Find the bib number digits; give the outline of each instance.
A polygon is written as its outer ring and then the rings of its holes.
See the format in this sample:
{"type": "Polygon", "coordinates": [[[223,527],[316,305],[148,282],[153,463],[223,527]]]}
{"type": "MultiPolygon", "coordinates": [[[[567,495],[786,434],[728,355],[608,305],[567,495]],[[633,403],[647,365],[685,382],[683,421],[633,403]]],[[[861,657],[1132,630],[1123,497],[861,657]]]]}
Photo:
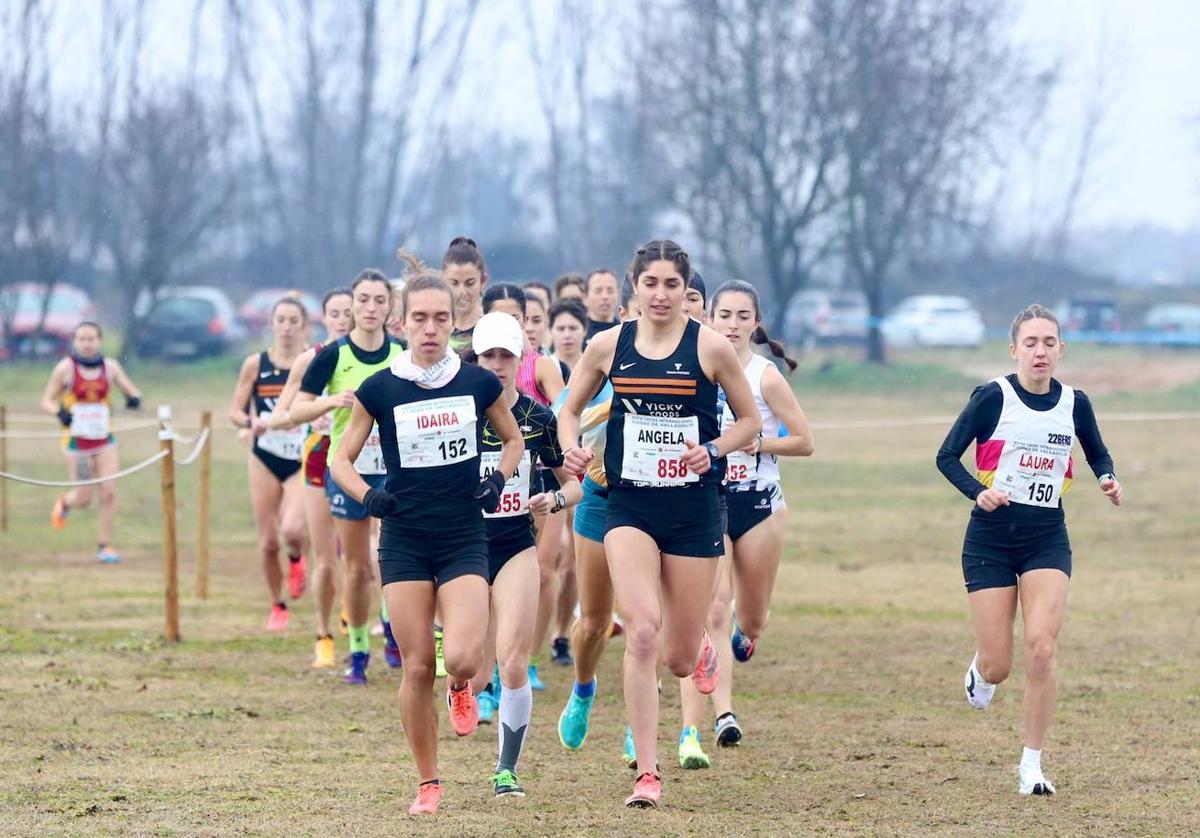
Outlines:
{"type": "MultiPolygon", "coordinates": [[[[496,512],[483,514],[485,518],[513,517],[527,513],[530,495],[530,458],[527,454],[521,458],[516,471],[510,479],[506,481],[496,512]]],[[[480,453],[480,476],[483,480],[498,469],[501,455],[499,451],[485,451],[480,453]]]]}
{"type": "Polygon", "coordinates": [[[362,475],[378,475],[387,473],[381,445],[378,424],[373,424],[371,431],[354,463],[355,471],[362,475]]]}
{"type": "MultiPolygon", "coordinates": [[[[301,459],[302,450],[305,434],[303,426],[288,430],[269,430],[257,438],[257,445],[259,449],[285,460],[297,461],[301,459]]],[[[269,423],[272,413],[268,411],[258,415],[263,421],[269,423]]]]}

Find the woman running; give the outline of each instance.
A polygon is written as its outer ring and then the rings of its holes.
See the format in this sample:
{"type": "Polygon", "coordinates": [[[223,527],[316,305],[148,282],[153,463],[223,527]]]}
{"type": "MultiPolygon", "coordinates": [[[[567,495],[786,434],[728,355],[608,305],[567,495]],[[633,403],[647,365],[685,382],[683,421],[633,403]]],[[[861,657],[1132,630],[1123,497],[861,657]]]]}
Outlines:
{"type": "Polygon", "coordinates": [[[471,334],[475,324],[483,314],[482,297],[489,279],[483,255],[473,239],[461,236],[451,241],[444,255],[442,263],[442,277],[456,296],[455,324],[450,340],[450,346],[455,352],[463,353],[471,350],[471,334]]]}
{"type": "Polygon", "coordinates": [[[586,310],[581,302],[571,298],[561,299],[552,305],[549,313],[551,337],[554,349],[553,357],[564,364],[570,371],[577,364],[582,356],[588,321],[586,310]]]}
{"type": "Polygon", "coordinates": [[[462,361],[448,346],[455,306],[453,292],[441,278],[429,272],[413,275],[403,292],[410,348],[361,384],[342,446],[331,455],[333,477],[351,496],[382,520],[380,554],[381,581],[405,665],[400,694],[402,724],[419,773],[419,789],[409,814],[433,814],[442,798],[437,761],[437,720],[433,698],[435,654],[431,628],[436,607],[443,619],[448,704],[452,726],[458,736],[470,735],[479,723],[471,681],[481,665],[489,618],[489,554],[483,512],[498,512],[525,453],[522,436],[495,374],[462,361]],[[352,461],[376,426],[386,467],[386,483],[372,486],[361,477],[352,461]],[[499,452],[481,481],[481,435],[485,416],[501,442],[499,452]]]}
{"type": "Polygon", "coordinates": [[[1014,617],[1019,602],[1023,616],[1026,683],[1024,702],[1024,747],[1019,766],[1019,793],[1049,795],[1056,791],[1041,769],[1041,753],[1053,712],[1057,692],[1056,643],[1064,620],[1072,558],[1062,501],[1073,480],[1072,445],[1077,438],[1103,493],[1117,507],[1124,497],[1087,396],[1052,377],[1065,349],[1055,314],[1039,305],[1032,305],[1019,312],[1012,326],[1010,352],[1017,365],[1016,372],[977,387],[937,453],[937,466],[944,476],[975,504],[966,531],[962,559],[963,571],[978,647],[963,681],[967,700],[976,710],[988,707],[997,685],[1012,671],[1014,617]],[[959,459],[974,440],[977,476],[970,475],[959,459]]]}
{"type": "MultiPolygon", "coordinates": [[[[304,478],[303,503],[309,538],[310,551],[315,563],[311,579],[316,606],[317,632],[312,666],[316,668],[334,668],[336,664],[336,651],[330,623],[336,591],[336,570],[337,548],[334,521],[325,492],[327,461],[330,439],[331,420],[328,414],[324,414],[311,423],[303,448],[302,471],[304,478]]],[[[303,378],[312,361],[325,345],[335,342],[349,332],[353,325],[352,296],[349,289],[341,288],[326,293],[322,305],[322,316],[327,335],[325,344],[317,344],[301,353],[293,363],[282,393],[271,416],[269,427],[274,430],[287,430],[302,426],[292,419],[291,410],[303,378]]]]}
{"type": "MultiPolygon", "coordinates": [[[[730,342],[746,374],[763,427],[758,438],[726,458],[725,493],[728,508],[727,533],[731,547],[719,570],[718,590],[710,609],[708,631],[715,636],[729,637],[732,596],[736,593],[738,612],[731,645],[718,644],[723,666],[719,686],[712,695],[717,741],[724,746],[737,745],[742,735],[732,705],[733,670],[726,655],[748,662],[765,627],[787,528],[787,509],[780,485],[779,457],[811,456],[815,448],[806,417],[786,379],[768,359],[752,351],[751,344],[765,345],[793,371],[797,364],[785,354],[783,345],[771,339],[763,328],[757,290],[747,282],[732,279],[718,287],[710,306],[712,328],[730,342]],[[788,436],[779,436],[782,424],[789,428],[788,436]]],[[[688,679],[680,679],[683,720],[679,743],[679,763],[684,768],[706,768],[711,762],[700,746],[699,726],[708,703],[688,679]]],[[[722,413],[722,429],[729,430],[735,419],[727,404],[722,413]]]]}
{"type": "Polygon", "coordinates": [[[715,581],[716,562],[725,544],[717,489],[724,473],[724,456],[749,444],[762,427],[746,377],[729,342],[682,314],[683,298],[691,272],[688,254],[672,241],[658,239],[639,249],[631,267],[643,317],[596,336],[573,371],[573,386],[560,415],[559,434],[568,471],[582,473],[595,453],[577,446],[581,411],[609,377],[614,389],[604,456],[610,491],[604,544],[615,591],[626,624],[625,697],[637,755],[638,774],[633,794],[625,801],[631,807],[657,807],[662,781],[657,771],[658,695],[656,665],[661,650],[667,668],[680,677],[692,672],[702,693],[712,693],[719,673],[716,653],[703,627],[715,581]],[[738,420],[722,435],[717,413],[717,386],[723,387],[738,420]]]}
{"type": "Polygon", "coordinates": [[[243,363],[235,389],[229,415],[235,427],[249,430],[252,439],[249,472],[251,502],[258,534],[262,565],[272,605],[266,627],[268,631],[284,631],[288,628],[289,612],[282,596],[283,575],[279,563],[281,541],[288,554],[288,590],[292,600],[301,597],[306,590],[306,568],[303,553],[304,521],[301,466],[304,438],[304,429],[272,430],[269,423],[293,363],[305,346],[308,322],[306,309],[296,297],[287,296],[274,303],[271,314],[272,345],[267,350],[248,356],[243,363]]]}
{"type": "MultiPolygon", "coordinates": [[[[328,457],[331,461],[346,430],[355,401],[355,389],[373,373],[386,368],[401,351],[400,345],[385,334],[385,322],[392,305],[392,288],[384,273],[370,268],[358,274],[351,287],[354,326],[348,334],[324,346],[309,364],[289,413],[291,420],[298,423],[311,422],[332,411],[332,422],[328,457]]],[[[327,472],[324,486],[345,560],[344,599],[349,625],[350,662],[344,678],[347,684],[367,684],[372,574],[370,556],[371,525],[366,508],[327,472]]],[[[378,435],[372,432],[357,452],[353,467],[366,483],[381,487],[387,474],[378,435]]]]}
{"type": "MultiPolygon", "coordinates": [[[[531,704],[530,654],[537,635],[527,616],[538,607],[540,588],[535,541],[535,514],[542,520],[553,517],[582,497],[578,481],[564,470],[558,445],[556,421],[550,410],[517,389],[516,382],[525,343],[519,320],[495,310],[482,316],[473,335],[473,348],[478,364],[498,377],[504,387],[503,400],[509,406],[523,437],[526,453],[512,479],[506,485],[497,511],[485,514],[489,549],[489,579],[492,595],[491,636],[501,684],[499,704],[499,758],[492,782],[495,796],[524,795],[516,776],[516,762],[530,717],[531,704]],[[541,465],[557,477],[553,488],[539,488],[536,467],[541,465]]],[[[500,458],[501,440],[489,421],[485,421],[481,441],[481,475],[486,478],[500,458]]],[[[485,661],[475,679],[476,691],[483,690],[491,674],[490,654],[485,654],[485,661]]]]}
{"type": "MultiPolygon", "coordinates": [[[[116,440],[111,428],[111,391],[113,383],[124,392],[127,410],[138,410],[142,395],[118,361],[104,357],[102,350],[102,330],[96,322],[84,321],[75,326],[70,353],[54,366],[40,399],[43,410],[57,418],[64,428],[63,450],[67,457],[69,481],[86,480],[115,474],[119,468],[116,440]]],[[[104,564],[119,563],[120,557],[113,546],[116,506],[116,483],[112,481],[98,484],[99,502],[97,559],[104,564]]],[[[80,486],[58,496],[52,508],[51,524],[57,530],[65,528],[69,511],[90,506],[92,494],[91,486],[80,486]]]]}

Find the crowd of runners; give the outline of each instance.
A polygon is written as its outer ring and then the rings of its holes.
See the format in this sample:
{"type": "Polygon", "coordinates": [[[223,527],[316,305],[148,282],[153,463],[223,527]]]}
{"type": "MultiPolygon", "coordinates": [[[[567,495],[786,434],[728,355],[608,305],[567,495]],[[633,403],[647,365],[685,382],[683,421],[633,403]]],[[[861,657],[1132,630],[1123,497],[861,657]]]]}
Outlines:
{"type": "MultiPolygon", "coordinates": [[[[656,239],[637,250],[626,272],[605,269],[522,286],[491,281],[482,251],[471,238],[453,239],[436,270],[402,251],[407,268],[398,280],[371,268],[323,296],[324,343],[309,345],[308,313],[297,297],[285,296],[272,309],[270,346],[244,359],[228,413],[247,449],[248,478],[265,584],[266,631],[289,629],[289,603],[311,592],[315,605],[313,668],[343,669],[349,686],[368,683],[373,633],[381,636],[386,666],[403,669],[399,713],[419,777],[411,814],[433,814],[440,803],[435,679],[445,677],[448,720],[460,737],[495,722],[499,752],[489,780],[496,797],[524,796],[517,765],[531,720],[541,655],[573,670],[573,684],[555,723],[562,748],[575,752],[587,743],[593,704],[623,694],[627,724],[622,751],[635,779],[629,807],[657,807],[662,790],[657,737],[661,696],[680,695],[678,762],[689,770],[711,765],[704,741],[736,747],[745,736],[733,704],[735,671],[751,661],[768,628],[771,598],[788,531],[780,459],[811,456],[814,437],[787,376],[797,365],[764,330],[758,291],[744,280],[724,281],[711,292],[678,243],[656,239]],[[597,683],[597,667],[610,636],[624,634],[623,689],[597,683]]],[[[1064,347],[1053,313],[1031,305],[1013,322],[1011,351],[1017,371],[977,388],[937,454],[938,469],[974,504],[961,557],[978,649],[963,682],[970,706],[984,709],[1012,666],[1014,616],[1021,605],[1027,675],[1020,793],[1053,794],[1039,759],[1056,698],[1055,649],[1065,610],[1072,557],[1060,500],[1073,481],[1072,447],[1077,437],[1103,492],[1117,506],[1123,495],[1087,397],[1052,377],[1064,347]],[[967,472],[959,458],[975,443],[977,473],[967,472]]],[[[42,407],[62,423],[71,478],[115,474],[118,458],[110,424],[113,385],[136,410],[141,394],[118,363],[102,356],[100,326],[84,322],[45,386],[42,407]]],[[[114,563],[115,483],[100,484],[99,560],[114,563]]],[[[50,518],[57,529],[91,499],[87,487],[58,496],[50,518]]]]}

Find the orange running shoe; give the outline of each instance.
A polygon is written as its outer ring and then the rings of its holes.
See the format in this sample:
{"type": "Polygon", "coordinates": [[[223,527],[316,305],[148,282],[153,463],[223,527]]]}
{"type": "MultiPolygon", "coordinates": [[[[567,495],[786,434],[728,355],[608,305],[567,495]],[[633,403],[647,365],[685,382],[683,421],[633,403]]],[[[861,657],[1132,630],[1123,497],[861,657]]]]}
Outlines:
{"type": "Polygon", "coordinates": [[[288,586],[290,597],[294,600],[301,598],[306,591],[307,587],[307,573],[306,560],[303,554],[295,561],[291,561],[289,556],[288,586]]]}
{"type": "Polygon", "coordinates": [[[417,797],[408,810],[408,815],[431,815],[436,813],[442,796],[442,790],[439,781],[430,781],[422,783],[419,787],[417,797]]]}
{"type": "Polygon", "coordinates": [[[67,523],[67,517],[69,512],[69,508],[66,503],[65,494],[60,494],[56,499],[51,512],[50,518],[53,528],[57,530],[63,530],[67,523]]]}
{"type": "Polygon", "coordinates": [[[626,799],[625,805],[630,808],[657,808],[660,800],[662,785],[660,776],[652,772],[646,772],[639,775],[636,780],[633,793],[626,799]]]}
{"type": "Polygon", "coordinates": [[[708,634],[705,629],[702,638],[699,661],[691,677],[696,688],[702,695],[709,695],[714,691],[718,683],[720,670],[719,659],[708,634]]]}
{"type": "Polygon", "coordinates": [[[477,729],[479,717],[477,700],[469,683],[459,689],[447,687],[447,702],[451,723],[455,733],[461,737],[470,735],[477,729]]]}
{"type": "Polygon", "coordinates": [[[272,608],[266,626],[267,632],[282,632],[287,630],[289,622],[289,611],[283,603],[276,603],[272,608]]]}

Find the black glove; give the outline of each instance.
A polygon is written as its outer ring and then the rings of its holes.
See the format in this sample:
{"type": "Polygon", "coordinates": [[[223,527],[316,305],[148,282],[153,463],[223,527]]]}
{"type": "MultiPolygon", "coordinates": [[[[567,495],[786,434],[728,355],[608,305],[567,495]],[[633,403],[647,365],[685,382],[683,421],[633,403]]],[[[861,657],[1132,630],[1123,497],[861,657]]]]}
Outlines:
{"type": "Polygon", "coordinates": [[[399,502],[395,496],[385,490],[370,488],[364,496],[363,505],[371,516],[381,519],[399,515],[401,511],[399,502]]]}
{"type": "Polygon", "coordinates": [[[126,395],[125,405],[128,410],[137,410],[140,408],[141,400],[139,396],[126,395]]]}
{"type": "Polygon", "coordinates": [[[72,413],[64,406],[60,406],[57,416],[61,424],[65,427],[69,428],[72,423],[72,413]]]}
{"type": "Polygon", "coordinates": [[[497,469],[484,478],[474,493],[474,497],[486,513],[494,513],[498,509],[506,480],[501,472],[497,469]]]}

